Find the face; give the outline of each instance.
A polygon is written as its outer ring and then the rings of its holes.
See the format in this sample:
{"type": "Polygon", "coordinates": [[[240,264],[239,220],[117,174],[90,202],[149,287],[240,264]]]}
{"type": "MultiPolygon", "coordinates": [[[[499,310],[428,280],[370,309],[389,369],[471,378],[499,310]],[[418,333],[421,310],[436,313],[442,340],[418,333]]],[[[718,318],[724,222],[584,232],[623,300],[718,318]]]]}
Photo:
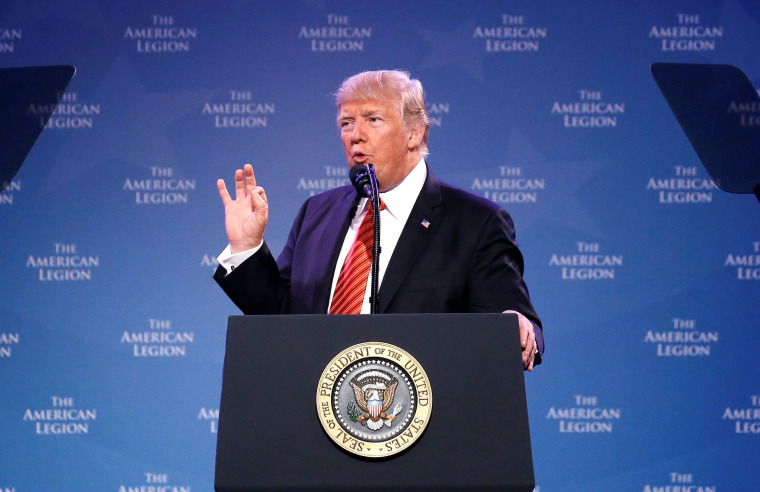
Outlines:
{"type": "Polygon", "coordinates": [[[419,141],[416,132],[405,129],[401,118],[400,101],[396,100],[348,101],[341,105],[338,112],[338,123],[344,149],[349,166],[372,163],[375,168],[380,191],[385,191],[396,186],[408,175],[420,159],[420,154],[416,151],[419,141]]]}

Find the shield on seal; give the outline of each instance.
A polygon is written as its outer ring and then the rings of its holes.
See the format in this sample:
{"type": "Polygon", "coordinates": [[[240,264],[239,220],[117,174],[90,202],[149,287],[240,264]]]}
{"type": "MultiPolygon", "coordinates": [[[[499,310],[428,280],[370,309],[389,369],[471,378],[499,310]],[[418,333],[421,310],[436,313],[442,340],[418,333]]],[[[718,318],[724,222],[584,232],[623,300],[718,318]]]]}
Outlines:
{"type": "Polygon", "coordinates": [[[378,419],[382,411],[383,403],[382,401],[373,399],[367,402],[367,409],[374,421],[378,419]]]}

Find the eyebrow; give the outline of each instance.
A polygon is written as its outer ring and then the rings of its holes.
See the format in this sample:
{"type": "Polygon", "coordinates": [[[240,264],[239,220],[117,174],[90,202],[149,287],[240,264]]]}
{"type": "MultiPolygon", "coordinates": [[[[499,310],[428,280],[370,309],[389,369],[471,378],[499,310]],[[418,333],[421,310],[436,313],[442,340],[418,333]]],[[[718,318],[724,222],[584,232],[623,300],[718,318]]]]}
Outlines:
{"type": "MultiPolygon", "coordinates": [[[[365,109],[360,112],[360,116],[364,117],[373,116],[387,116],[383,110],[378,108],[374,108],[372,109],[365,109]]],[[[338,115],[338,121],[350,120],[354,119],[352,114],[343,113],[343,114],[338,115]]]]}
{"type": "Polygon", "coordinates": [[[383,110],[379,109],[369,109],[361,111],[361,116],[365,117],[372,116],[386,116],[386,114],[383,110]]]}

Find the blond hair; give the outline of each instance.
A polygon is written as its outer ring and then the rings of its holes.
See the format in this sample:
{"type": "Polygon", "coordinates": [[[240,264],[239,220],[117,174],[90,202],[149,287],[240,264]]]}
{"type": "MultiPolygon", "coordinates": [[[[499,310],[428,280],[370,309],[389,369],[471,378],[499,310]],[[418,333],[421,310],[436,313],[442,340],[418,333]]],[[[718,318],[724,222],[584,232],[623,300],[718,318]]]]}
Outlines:
{"type": "Polygon", "coordinates": [[[397,70],[380,70],[378,71],[366,71],[352,76],[344,80],[334,95],[336,104],[339,108],[345,102],[354,101],[388,100],[396,97],[400,97],[400,105],[401,117],[406,128],[422,126],[425,130],[418,148],[423,155],[428,155],[427,147],[430,125],[430,119],[425,105],[424,92],[421,82],[416,79],[411,79],[408,72],[397,70]]]}

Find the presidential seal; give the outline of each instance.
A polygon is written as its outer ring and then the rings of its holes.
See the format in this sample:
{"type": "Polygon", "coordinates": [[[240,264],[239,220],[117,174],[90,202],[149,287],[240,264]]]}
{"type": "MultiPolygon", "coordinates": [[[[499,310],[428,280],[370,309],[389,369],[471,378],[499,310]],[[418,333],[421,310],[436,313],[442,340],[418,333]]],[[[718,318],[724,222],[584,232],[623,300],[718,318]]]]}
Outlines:
{"type": "Polygon", "coordinates": [[[380,342],[368,342],[349,347],[341,352],[326,366],[318,384],[316,402],[319,419],[325,431],[336,444],[350,453],[371,458],[380,458],[390,456],[405,450],[418,439],[426,427],[430,417],[432,402],[432,394],[429,379],[420,364],[407,352],[395,346],[380,342]]]}

